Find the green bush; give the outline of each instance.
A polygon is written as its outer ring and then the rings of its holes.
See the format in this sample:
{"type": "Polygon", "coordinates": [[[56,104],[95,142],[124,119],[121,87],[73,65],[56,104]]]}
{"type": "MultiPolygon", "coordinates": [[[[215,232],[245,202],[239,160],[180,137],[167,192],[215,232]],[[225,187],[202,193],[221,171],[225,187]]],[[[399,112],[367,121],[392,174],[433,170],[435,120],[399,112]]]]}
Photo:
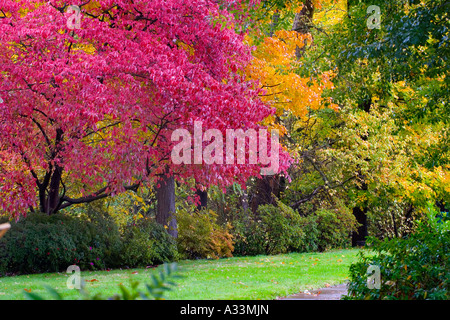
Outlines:
{"type": "Polygon", "coordinates": [[[276,205],[263,205],[258,208],[257,215],[251,216],[235,215],[232,222],[233,228],[232,232],[235,242],[235,255],[245,255],[276,254],[290,252],[303,252],[322,251],[337,247],[345,247],[349,245],[351,232],[356,226],[356,221],[350,210],[343,208],[332,210],[321,209],[307,216],[300,216],[295,210],[278,200],[276,205]]]}
{"type": "Polygon", "coordinates": [[[301,218],[301,223],[302,223],[301,227],[303,231],[304,235],[302,246],[299,248],[298,252],[314,252],[318,250],[318,246],[320,234],[320,230],[318,228],[318,224],[316,215],[309,215],[301,218]]]}
{"type": "Polygon", "coordinates": [[[0,275],[15,273],[36,273],[62,271],[66,270],[68,266],[75,264],[83,270],[92,270],[127,266],[132,267],[146,266],[176,260],[178,256],[176,242],[166,231],[163,227],[147,219],[141,219],[134,225],[125,228],[122,235],[117,225],[100,204],[83,206],[76,214],[67,214],[61,213],[49,216],[41,213],[33,213],[11,222],[11,228],[0,241],[0,275]]]}
{"type": "Polygon", "coordinates": [[[271,205],[263,205],[258,208],[257,215],[253,216],[246,216],[242,215],[236,216],[232,223],[233,227],[232,231],[235,241],[235,255],[249,255],[274,254],[303,251],[306,245],[305,241],[306,235],[304,228],[307,223],[298,213],[288,206],[278,201],[277,206],[271,205]]]}
{"type": "Polygon", "coordinates": [[[449,223],[437,223],[436,212],[430,209],[429,220],[420,223],[414,233],[405,238],[396,238],[389,240],[379,241],[373,238],[369,241],[375,253],[372,257],[361,253],[360,260],[350,266],[350,276],[349,291],[345,299],[394,300],[420,300],[425,299],[438,300],[449,299],[450,272],[449,268],[450,262],[450,232],[449,223]],[[375,288],[371,289],[367,286],[367,270],[370,264],[379,266],[381,275],[381,284],[379,289],[375,288]]]}
{"type": "Polygon", "coordinates": [[[73,230],[72,234],[78,243],[78,251],[82,254],[81,261],[78,265],[84,269],[90,268],[95,269],[103,269],[107,267],[120,267],[120,255],[122,248],[121,234],[117,225],[112,218],[106,211],[101,204],[91,204],[86,206],[83,212],[79,217],[78,223],[85,223],[89,232],[78,232],[79,228],[73,230]]]}
{"type": "Polygon", "coordinates": [[[217,215],[212,210],[203,210],[199,211],[192,207],[180,208],[176,214],[178,226],[178,236],[177,241],[179,252],[189,259],[202,258],[211,258],[215,259],[223,257],[231,257],[234,248],[232,235],[230,233],[230,225],[221,226],[217,224],[217,215]]]}
{"type": "Polygon", "coordinates": [[[304,233],[302,229],[302,220],[299,214],[291,208],[280,201],[277,201],[277,206],[269,205],[263,205],[258,208],[258,212],[265,230],[265,252],[268,254],[275,254],[300,251],[303,245],[304,233]]]}
{"type": "Polygon", "coordinates": [[[233,254],[239,256],[252,256],[265,254],[266,250],[265,230],[259,219],[259,221],[251,217],[245,217],[242,212],[242,216],[236,217],[232,222],[233,227],[231,231],[233,236],[234,244],[234,249],[233,254]]]}
{"type": "Polygon", "coordinates": [[[127,226],[124,231],[123,238],[123,247],[120,264],[133,267],[139,267],[162,263],[177,260],[178,258],[177,244],[174,238],[168,234],[164,227],[150,219],[144,218],[139,220],[135,224],[127,226]]]}
{"type": "Polygon", "coordinates": [[[75,264],[84,269],[91,269],[102,268],[106,265],[113,266],[118,257],[120,246],[120,234],[108,218],[99,214],[95,216],[93,212],[89,212],[84,216],[72,216],[60,214],[50,216],[39,213],[32,213],[15,221],[11,222],[11,229],[0,241],[0,274],[11,273],[24,273],[51,272],[64,270],[70,265],[75,264]]]}
{"type": "Polygon", "coordinates": [[[348,247],[351,243],[351,231],[356,230],[356,220],[351,211],[347,210],[337,210],[339,209],[331,210],[322,209],[317,211],[313,214],[311,219],[315,220],[317,224],[317,249],[320,251],[324,251],[331,248],[342,247],[348,247]]]}
{"type": "Polygon", "coordinates": [[[52,217],[39,214],[31,214],[17,222],[11,222],[11,228],[0,241],[0,274],[10,272],[31,273],[49,271],[56,271],[75,263],[78,257],[76,250],[76,244],[70,234],[70,227],[71,223],[70,218],[64,216],[52,217]]]}

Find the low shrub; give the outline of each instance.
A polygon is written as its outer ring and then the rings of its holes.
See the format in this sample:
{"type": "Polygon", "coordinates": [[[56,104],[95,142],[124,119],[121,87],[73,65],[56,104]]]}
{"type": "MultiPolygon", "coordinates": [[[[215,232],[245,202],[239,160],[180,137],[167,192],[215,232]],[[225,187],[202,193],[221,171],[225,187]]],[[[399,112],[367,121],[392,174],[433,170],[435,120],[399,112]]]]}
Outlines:
{"type": "Polygon", "coordinates": [[[269,205],[263,205],[258,208],[258,211],[261,222],[264,227],[266,244],[265,242],[265,250],[266,254],[278,254],[282,253],[300,251],[303,245],[304,233],[302,229],[302,220],[299,214],[291,208],[280,201],[277,201],[277,206],[269,205]]]}
{"type": "Polygon", "coordinates": [[[375,254],[370,256],[361,253],[359,261],[350,266],[350,280],[348,294],[344,299],[391,300],[420,300],[424,299],[439,300],[446,300],[450,298],[449,292],[450,278],[450,221],[438,223],[439,218],[434,210],[430,209],[428,216],[428,221],[420,222],[415,232],[403,238],[386,239],[382,241],[371,238],[369,242],[375,254]],[[368,278],[367,271],[370,264],[380,267],[380,288],[370,288],[367,284],[368,278]]]}
{"type": "Polygon", "coordinates": [[[177,260],[178,256],[176,241],[170,236],[162,226],[148,219],[141,219],[133,225],[128,226],[121,234],[117,225],[101,204],[94,204],[85,206],[71,214],[61,213],[49,216],[41,213],[32,213],[15,221],[11,221],[11,228],[0,241],[0,276],[5,274],[54,272],[66,270],[68,266],[75,264],[83,270],[92,270],[122,267],[137,267],[177,260]]]}
{"type": "Polygon", "coordinates": [[[331,210],[323,209],[318,210],[312,215],[311,219],[316,221],[317,235],[317,251],[324,251],[328,249],[339,247],[348,247],[351,243],[351,231],[356,231],[356,225],[357,223],[355,218],[351,211],[342,208],[338,209],[329,209],[331,210]]]}
{"type": "Polygon", "coordinates": [[[127,226],[124,230],[123,239],[123,245],[121,257],[121,264],[126,266],[137,267],[143,267],[154,264],[160,264],[166,262],[174,261],[178,259],[177,245],[175,239],[167,233],[163,226],[148,218],[142,218],[135,223],[127,226]]]}
{"type": "Polygon", "coordinates": [[[301,223],[302,223],[301,227],[303,231],[304,235],[303,242],[300,248],[299,247],[299,252],[313,252],[318,251],[320,232],[318,226],[317,217],[314,215],[310,215],[305,217],[301,217],[301,223]]]}
{"type": "Polygon", "coordinates": [[[112,221],[97,212],[88,211],[86,215],[80,216],[72,216],[60,214],[50,216],[40,213],[32,213],[15,221],[11,221],[11,229],[0,241],[0,274],[11,273],[24,273],[51,272],[64,270],[70,265],[75,264],[84,269],[91,269],[104,268],[106,264],[113,267],[120,251],[120,234],[112,221]]]}
{"type": "Polygon", "coordinates": [[[0,241],[0,273],[3,274],[10,272],[29,273],[51,271],[57,271],[72,264],[77,263],[78,254],[76,251],[76,244],[70,234],[71,222],[70,218],[65,216],[51,217],[40,214],[31,214],[17,222],[11,222],[11,228],[0,241]]]}
{"type": "Polygon", "coordinates": [[[243,255],[276,254],[290,252],[301,252],[324,251],[332,248],[349,246],[351,241],[351,233],[356,227],[356,221],[350,210],[343,208],[331,210],[321,209],[307,216],[301,216],[295,210],[278,200],[276,205],[263,205],[259,207],[256,215],[245,216],[244,214],[235,215],[232,222],[233,228],[232,232],[235,242],[235,255],[243,255]]]}
{"type": "Polygon", "coordinates": [[[179,253],[190,259],[203,258],[211,258],[215,259],[223,257],[232,257],[232,253],[234,249],[233,244],[233,239],[230,233],[231,225],[220,226],[217,222],[217,217],[216,213],[210,210],[196,210],[193,206],[180,208],[176,214],[178,226],[178,236],[177,241],[179,253]]]}
{"type": "Polygon", "coordinates": [[[235,241],[235,249],[234,254],[243,256],[248,255],[274,254],[303,251],[305,247],[305,239],[306,235],[303,228],[306,224],[300,215],[288,206],[278,201],[277,206],[271,205],[263,205],[258,208],[257,215],[251,216],[246,216],[242,215],[236,216],[232,223],[233,227],[232,231],[235,241]]]}
{"type": "Polygon", "coordinates": [[[77,264],[82,268],[103,269],[107,267],[120,267],[120,257],[122,246],[121,234],[117,225],[112,218],[106,211],[102,203],[87,205],[79,217],[78,223],[86,224],[85,228],[88,228],[88,232],[78,232],[79,229],[72,229],[72,235],[78,244],[78,251],[83,254],[81,263],[77,264]]]}
{"type": "Polygon", "coordinates": [[[245,216],[242,211],[242,215],[235,218],[232,222],[233,227],[231,230],[233,236],[234,244],[234,248],[233,255],[240,256],[252,256],[265,254],[266,250],[265,229],[260,220],[254,219],[253,217],[245,216]]]}

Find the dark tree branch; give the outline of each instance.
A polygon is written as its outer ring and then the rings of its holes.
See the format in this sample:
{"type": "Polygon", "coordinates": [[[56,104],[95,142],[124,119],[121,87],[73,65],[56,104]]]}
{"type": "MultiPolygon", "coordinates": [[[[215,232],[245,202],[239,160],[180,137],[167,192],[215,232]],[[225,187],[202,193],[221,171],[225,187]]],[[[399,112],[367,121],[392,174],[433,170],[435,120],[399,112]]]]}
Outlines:
{"type": "MultiPolygon", "coordinates": [[[[65,196],[61,198],[61,202],[60,209],[63,209],[75,204],[89,203],[94,201],[108,197],[111,194],[108,192],[109,186],[107,186],[100,189],[96,192],[90,195],[84,197],[76,198],[76,199],[65,196]]],[[[124,186],[125,190],[130,191],[134,191],[136,192],[141,184],[141,182],[139,182],[135,184],[130,186],[124,186]]]]}

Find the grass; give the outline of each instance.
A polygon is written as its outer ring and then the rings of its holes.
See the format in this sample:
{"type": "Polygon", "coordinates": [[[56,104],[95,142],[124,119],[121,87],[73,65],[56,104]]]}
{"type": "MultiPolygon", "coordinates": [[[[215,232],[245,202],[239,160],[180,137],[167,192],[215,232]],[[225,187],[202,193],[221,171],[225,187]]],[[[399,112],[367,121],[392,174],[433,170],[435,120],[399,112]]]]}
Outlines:
{"type": "MultiPolygon", "coordinates": [[[[184,278],[177,281],[178,287],[164,295],[166,299],[184,300],[253,299],[274,299],[303,291],[320,288],[329,285],[335,285],[347,281],[349,265],[357,260],[358,249],[344,249],[318,253],[295,253],[272,256],[236,257],[217,260],[185,260],[178,263],[180,273],[184,278]]],[[[55,288],[67,299],[78,299],[80,296],[76,290],[70,290],[65,286],[69,275],[63,272],[55,273],[25,275],[0,278],[0,300],[15,300],[24,299],[24,290],[39,294],[45,297],[50,297],[43,286],[45,285],[55,288]]],[[[81,271],[81,277],[86,280],[86,289],[91,293],[101,292],[105,298],[119,292],[118,284],[122,284],[129,288],[130,279],[140,281],[143,290],[143,284],[150,281],[150,274],[158,272],[159,268],[133,269],[102,271],[81,271]]]]}

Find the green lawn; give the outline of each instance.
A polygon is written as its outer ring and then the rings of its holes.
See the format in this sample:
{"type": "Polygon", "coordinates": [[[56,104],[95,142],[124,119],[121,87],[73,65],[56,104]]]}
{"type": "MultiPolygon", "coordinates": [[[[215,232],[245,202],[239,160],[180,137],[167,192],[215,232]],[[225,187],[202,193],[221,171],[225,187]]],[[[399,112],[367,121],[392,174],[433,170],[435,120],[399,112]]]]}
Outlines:
{"type": "MultiPolygon", "coordinates": [[[[179,271],[185,278],[177,280],[178,286],[166,295],[166,299],[175,299],[179,300],[188,299],[196,300],[237,299],[273,299],[302,291],[314,289],[345,282],[348,276],[348,268],[351,263],[356,261],[359,250],[355,249],[347,249],[318,253],[296,253],[272,256],[238,257],[216,260],[185,260],[179,262],[179,271]]],[[[0,300],[24,299],[23,292],[25,290],[40,294],[45,297],[49,296],[42,285],[47,285],[56,289],[67,299],[79,299],[78,290],[71,290],[66,287],[67,273],[56,273],[26,275],[0,278],[0,300]]],[[[121,283],[127,286],[132,278],[142,283],[150,282],[149,274],[159,269],[148,269],[134,269],[103,271],[91,271],[81,272],[82,278],[86,280],[86,289],[91,293],[101,292],[106,298],[120,291],[117,286],[121,283]]]]}

